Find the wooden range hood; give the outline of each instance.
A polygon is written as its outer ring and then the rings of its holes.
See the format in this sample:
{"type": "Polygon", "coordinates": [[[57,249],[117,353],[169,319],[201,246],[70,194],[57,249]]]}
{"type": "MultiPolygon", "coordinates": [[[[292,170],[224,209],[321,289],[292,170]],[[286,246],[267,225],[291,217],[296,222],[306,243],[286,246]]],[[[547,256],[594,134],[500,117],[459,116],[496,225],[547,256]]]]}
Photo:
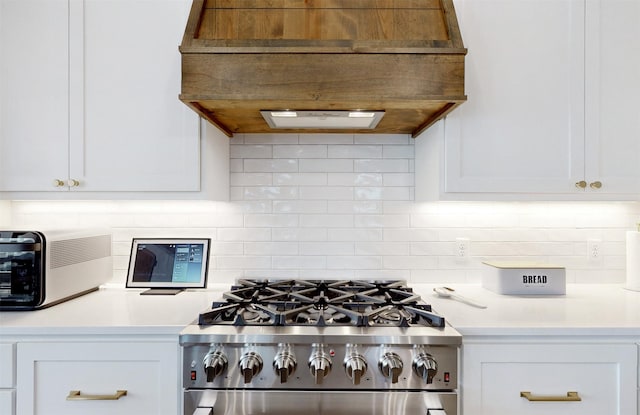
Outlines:
{"type": "Polygon", "coordinates": [[[182,88],[179,99],[230,137],[235,133],[266,133],[279,132],[302,133],[409,133],[415,137],[466,100],[464,92],[464,61],[466,53],[459,30],[452,0],[194,0],[180,50],[182,57],[182,88]],[[261,114],[261,110],[352,111],[384,111],[384,115],[375,129],[343,128],[305,128],[271,129],[261,114]]]}

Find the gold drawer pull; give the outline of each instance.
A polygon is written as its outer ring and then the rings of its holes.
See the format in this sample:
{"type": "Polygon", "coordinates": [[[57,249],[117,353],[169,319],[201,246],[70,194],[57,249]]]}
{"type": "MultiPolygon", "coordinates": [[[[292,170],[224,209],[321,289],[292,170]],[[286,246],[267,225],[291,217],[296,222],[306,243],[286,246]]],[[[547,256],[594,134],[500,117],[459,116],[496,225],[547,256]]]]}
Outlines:
{"type": "Polygon", "coordinates": [[[525,397],[528,401],[541,402],[574,402],[581,401],[581,399],[577,392],[567,392],[567,396],[553,396],[537,395],[533,395],[531,392],[523,391],[520,393],[520,397],[525,397]]]}
{"type": "Polygon", "coordinates": [[[78,390],[74,391],[70,391],[66,399],[69,400],[119,400],[123,396],[127,395],[127,390],[117,390],[116,394],[110,395],[81,395],[81,392],[78,390]]]}

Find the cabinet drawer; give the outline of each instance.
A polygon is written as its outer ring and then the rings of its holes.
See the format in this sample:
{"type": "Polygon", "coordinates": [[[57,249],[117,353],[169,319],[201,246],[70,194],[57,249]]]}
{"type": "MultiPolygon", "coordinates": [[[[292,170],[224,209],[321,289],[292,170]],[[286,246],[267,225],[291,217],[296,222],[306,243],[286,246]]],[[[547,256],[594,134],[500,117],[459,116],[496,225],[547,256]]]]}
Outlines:
{"type": "Polygon", "coordinates": [[[15,362],[14,358],[15,354],[15,345],[11,343],[0,343],[0,368],[2,368],[0,371],[0,388],[13,388],[15,381],[15,362]]]}
{"type": "Polygon", "coordinates": [[[28,415],[63,414],[67,415],[84,414],[100,415],[113,414],[176,414],[178,410],[179,384],[178,367],[178,345],[172,343],[21,343],[18,346],[17,403],[17,413],[28,415]]]}
{"type": "Polygon", "coordinates": [[[620,415],[636,414],[637,406],[636,398],[637,380],[636,374],[637,354],[633,345],[568,345],[546,344],[509,344],[483,345],[465,345],[464,350],[463,394],[465,414],[482,415],[548,415],[552,414],[573,415],[599,414],[620,415]],[[574,391],[580,400],[571,400],[574,391]]]}

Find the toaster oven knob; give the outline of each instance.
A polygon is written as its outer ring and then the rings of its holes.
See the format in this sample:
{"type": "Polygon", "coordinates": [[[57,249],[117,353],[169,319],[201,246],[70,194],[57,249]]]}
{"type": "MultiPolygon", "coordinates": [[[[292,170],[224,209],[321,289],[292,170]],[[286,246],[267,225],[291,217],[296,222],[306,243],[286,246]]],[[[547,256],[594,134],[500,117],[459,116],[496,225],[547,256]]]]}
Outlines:
{"type": "Polygon", "coordinates": [[[437,363],[430,354],[429,354],[421,350],[415,357],[413,361],[413,368],[416,374],[424,380],[427,385],[433,383],[433,379],[437,373],[437,363]]]}
{"type": "Polygon", "coordinates": [[[332,366],[332,362],[329,354],[328,354],[323,350],[322,346],[314,346],[314,350],[312,352],[308,362],[309,367],[311,373],[315,380],[315,384],[322,384],[324,378],[330,373],[332,366]]]}
{"type": "Polygon", "coordinates": [[[345,370],[347,377],[351,379],[354,385],[359,385],[361,378],[365,373],[367,369],[367,364],[365,358],[357,351],[355,346],[347,345],[347,355],[345,356],[344,363],[345,370]]]}
{"type": "Polygon", "coordinates": [[[205,355],[203,362],[206,375],[207,382],[213,382],[214,378],[222,374],[226,369],[228,364],[228,360],[224,353],[220,350],[214,350],[216,351],[211,351],[205,355]]]}
{"type": "Polygon", "coordinates": [[[263,365],[263,361],[261,357],[258,353],[254,352],[246,352],[242,357],[239,363],[239,367],[244,379],[244,383],[247,384],[251,382],[253,378],[262,370],[263,365]]]}
{"type": "Polygon", "coordinates": [[[394,384],[398,382],[399,375],[400,375],[403,369],[403,363],[399,355],[393,352],[385,352],[379,361],[379,368],[384,377],[391,379],[391,383],[394,384]]]}
{"type": "Polygon", "coordinates": [[[273,367],[275,371],[280,377],[280,383],[286,383],[288,378],[295,370],[297,366],[297,362],[295,356],[288,345],[280,345],[280,349],[274,359],[273,363],[273,367]]]}

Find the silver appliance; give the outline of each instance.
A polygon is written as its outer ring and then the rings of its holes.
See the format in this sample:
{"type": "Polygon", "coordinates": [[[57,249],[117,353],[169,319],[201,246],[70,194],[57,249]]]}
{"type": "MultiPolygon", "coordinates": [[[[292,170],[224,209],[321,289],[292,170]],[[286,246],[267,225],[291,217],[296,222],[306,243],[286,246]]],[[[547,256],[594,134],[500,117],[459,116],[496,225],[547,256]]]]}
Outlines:
{"type": "Polygon", "coordinates": [[[401,414],[458,415],[458,367],[461,335],[451,327],[403,281],[240,280],[199,316],[198,321],[184,329],[180,336],[183,359],[184,415],[280,415],[295,414],[318,415],[396,415],[401,414]]]}
{"type": "Polygon", "coordinates": [[[107,231],[93,230],[24,231],[10,230],[0,230],[0,310],[32,310],[50,306],[96,290],[99,286],[112,278],[111,234],[107,231]]]}

